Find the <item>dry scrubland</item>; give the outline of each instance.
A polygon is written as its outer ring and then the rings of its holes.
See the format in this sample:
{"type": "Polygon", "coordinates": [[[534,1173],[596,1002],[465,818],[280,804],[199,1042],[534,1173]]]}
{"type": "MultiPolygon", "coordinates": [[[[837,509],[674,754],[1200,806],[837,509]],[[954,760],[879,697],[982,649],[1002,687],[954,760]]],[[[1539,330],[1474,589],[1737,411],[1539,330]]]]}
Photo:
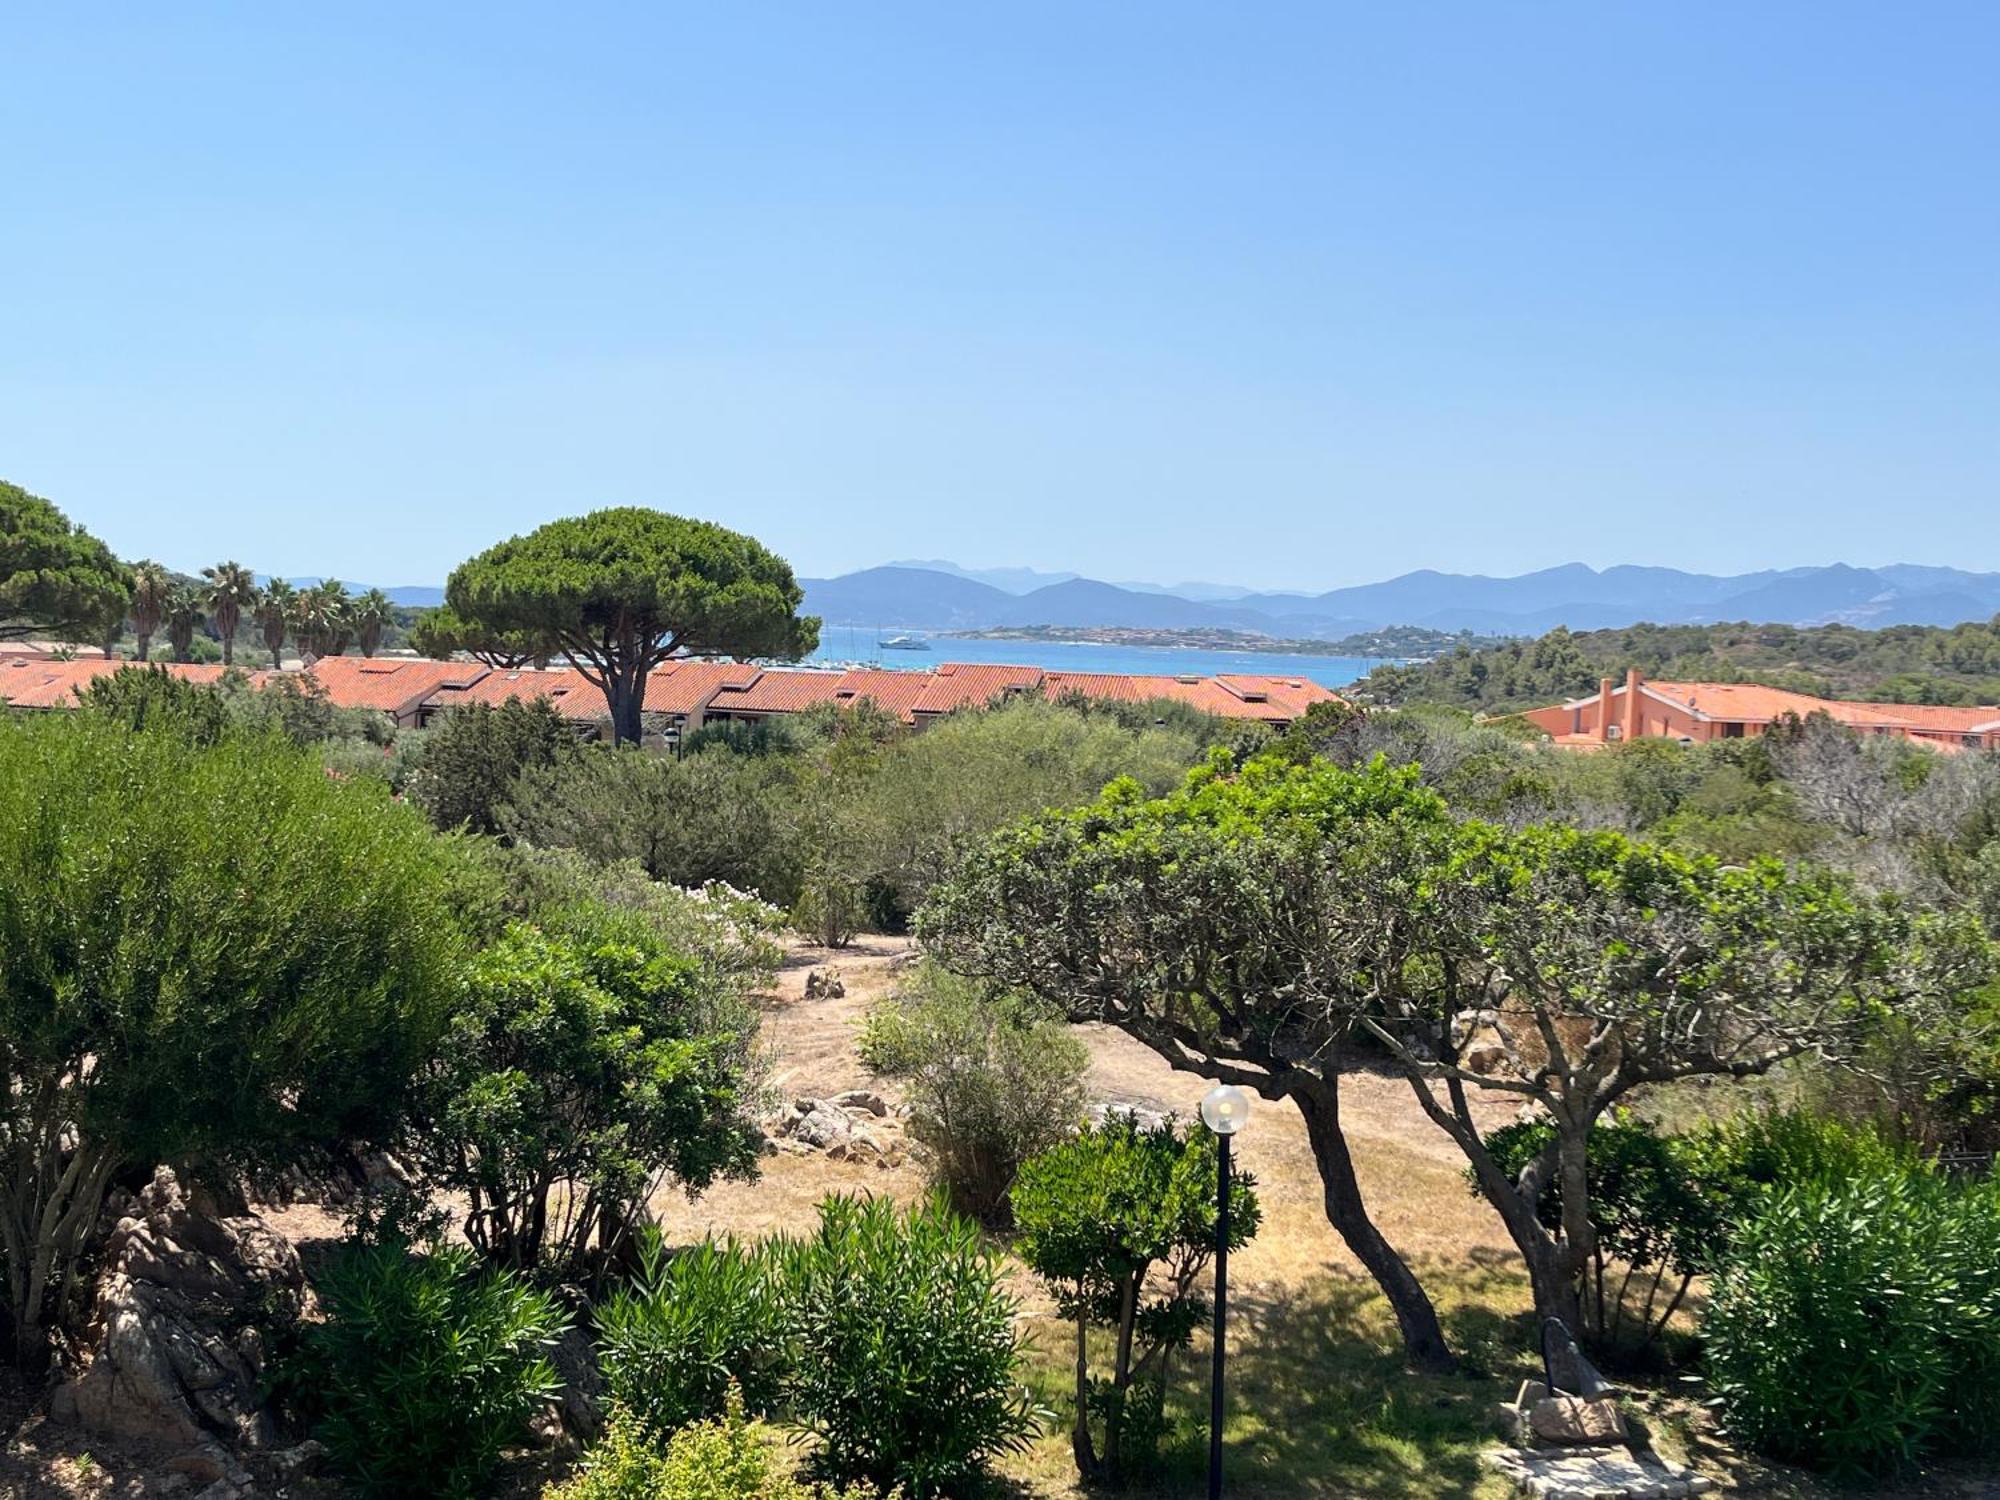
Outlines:
{"type": "MultiPolygon", "coordinates": [[[[1343,1083],[1343,1116],[1364,1190],[1385,1233],[1418,1267],[1468,1368],[1453,1379],[1418,1378],[1402,1370],[1387,1309],[1322,1217],[1317,1176],[1300,1119],[1292,1106],[1259,1101],[1238,1158],[1259,1180],[1266,1219],[1257,1241],[1232,1261],[1231,1496],[1501,1497],[1511,1492],[1479,1467],[1489,1411],[1531,1367],[1527,1286],[1497,1217],[1464,1187],[1457,1150],[1421,1116],[1402,1080],[1361,1072],[1343,1083]]],[[[864,1086],[896,1098],[858,1059],[855,1033],[867,1007],[891,988],[913,952],[905,940],[865,937],[839,953],[795,943],[765,1008],[764,1035],[776,1095],[821,1097],[864,1086]],[[844,998],[804,1000],[805,974],[828,963],[843,973],[844,998]]],[[[810,1225],[817,1201],[830,1191],[886,1193],[906,1202],[925,1192],[923,1168],[913,1160],[885,1167],[784,1152],[767,1157],[757,1182],[721,1184],[695,1201],[669,1194],[656,1204],[672,1241],[712,1234],[756,1236],[810,1225]]],[[[136,1497],[171,1492],[145,1452],[111,1450],[40,1421],[11,1388],[0,1399],[0,1497],[136,1497]]],[[[1090,1026],[1091,1095],[1101,1101],[1190,1115],[1205,1086],[1116,1031],[1090,1026]]],[[[1821,1489],[1740,1461],[1704,1431],[1696,1407],[1662,1393],[1640,1394],[1646,1424],[1661,1449],[1693,1460],[1740,1493],[1819,1498],[1821,1489]]],[[[1206,1340],[1175,1367],[1176,1428],[1165,1476],[1139,1500],[1200,1494],[1205,1461],[1206,1340]]],[[[1048,1500],[1080,1496],[1065,1432],[1055,1430],[997,1474],[993,1495],[1048,1500]]],[[[1070,1329],[1052,1318],[1030,1275],[1014,1278],[1034,1345],[1030,1376],[1053,1408],[1069,1389],[1070,1329]]],[[[300,1244],[310,1264],[341,1232],[336,1215],[305,1205],[267,1214],[300,1244]]],[[[1935,1474],[1898,1490],[1831,1492],[1843,1496],[1994,1495],[1991,1483],[1935,1474]]],[[[507,1493],[533,1497],[561,1460],[525,1453],[513,1462],[507,1493]]],[[[323,1481],[295,1487],[296,1495],[338,1497],[339,1486],[323,1481]]]]}

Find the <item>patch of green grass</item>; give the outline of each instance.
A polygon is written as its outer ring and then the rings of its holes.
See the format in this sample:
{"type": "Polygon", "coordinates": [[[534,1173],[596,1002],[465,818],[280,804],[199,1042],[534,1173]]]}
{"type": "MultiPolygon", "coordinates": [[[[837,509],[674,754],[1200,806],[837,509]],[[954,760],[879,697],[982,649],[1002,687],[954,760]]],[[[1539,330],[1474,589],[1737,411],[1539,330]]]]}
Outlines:
{"type": "MultiPolygon", "coordinates": [[[[1277,1292],[1250,1286],[1232,1297],[1227,1382],[1226,1471],[1231,1497],[1364,1496],[1396,1500],[1504,1497],[1510,1488],[1480,1467],[1479,1452],[1496,1440],[1491,1412],[1529,1369],[1532,1338],[1524,1278],[1496,1264],[1421,1268],[1465,1368],[1449,1378],[1419,1375],[1405,1369],[1392,1315],[1370,1281],[1329,1272],[1300,1289],[1277,1292]]],[[[1038,1324],[1032,1380],[1044,1404],[1058,1414],[1057,1428],[1006,1472],[1036,1495],[1077,1494],[1069,1451],[1074,1348],[1069,1329],[1052,1321],[1038,1324]]],[[[1206,1338],[1175,1361],[1168,1398],[1168,1435],[1157,1480],[1128,1493],[1160,1500],[1197,1493],[1206,1473],[1209,1349],[1206,1338]]]]}

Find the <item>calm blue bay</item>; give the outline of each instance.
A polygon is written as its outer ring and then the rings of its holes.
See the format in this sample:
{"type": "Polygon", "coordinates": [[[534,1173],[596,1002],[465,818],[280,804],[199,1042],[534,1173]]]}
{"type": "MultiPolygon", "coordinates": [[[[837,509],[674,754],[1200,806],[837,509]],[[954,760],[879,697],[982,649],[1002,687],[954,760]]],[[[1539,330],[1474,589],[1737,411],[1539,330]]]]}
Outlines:
{"type": "Polygon", "coordinates": [[[1301,677],[1331,688],[1345,687],[1381,663],[1381,659],[1234,651],[1163,649],[1121,645],[977,639],[927,636],[928,650],[882,649],[880,641],[895,632],[863,627],[826,626],[822,628],[820,649],[807,661],[814,664],[876,664],[890,668],[921,670],[945,662],[1021,664],[1060,671],[1180,675],[1251,673],[1301,677]]]}

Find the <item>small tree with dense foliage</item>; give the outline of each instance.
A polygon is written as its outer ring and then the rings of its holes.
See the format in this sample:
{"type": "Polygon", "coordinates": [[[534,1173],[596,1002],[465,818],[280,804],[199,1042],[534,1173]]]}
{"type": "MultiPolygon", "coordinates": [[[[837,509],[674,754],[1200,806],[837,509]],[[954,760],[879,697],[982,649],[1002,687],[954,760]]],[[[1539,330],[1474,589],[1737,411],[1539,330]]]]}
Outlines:
{"type": "Polygon", "coordinates": [[[134,732],[105,713],[0,718],[0,1136],[0,1242],[10,1343],[23,1360],[39,1357],[43,1332],[71,1288],[106,1187],[121,1168],[167,1160],[262,1155],[379,1132],[400,1105],[409,1076],[438,1034],[461,947],[447,902],[450,851],[380,789],[332,782],[314,758],[279,740],[230,737],[208,747],[181,733],[134,732]]]}
{"type": "MultiPolygon", "coordinates": [[[[1080,1474],[1088,1481],[1120,1483],[1143,1474],[1156,1459],[1171,1352],[1185,1348],[1210,1309],[1197,1284],[1213,1257],[1217,1236],[1217,1149],[1213,1135],[1199,1128],[1184,1131],[1172,1121],[1145,1130],[1128,1116],[1117,1116],[1025,1162],[1012,1192],[1018,1253],[1041,1278],[1076,1331],[1075,1412],[1071,1443],[1080,1474]],[[1089,1332],[1093,1327],[1112,1330],[1114,1349],[1109,1377],[1090,1373],[1089,1332]],[[1103,1427],[1102,1448],[1092,1433],[1093,1420],[1103,1427]]],[[[1261,1220],[1253,1177],[1237,1171],[1231,1178],[1229,1248],[1239,1249],[1253,1238],[1261,1220]]]]}
{"type": "Polygon", "coordinates": [[[779,1247],[789,1361],[784,1393],[793,1418],[820,1440],[815,1459],[831,1478],[901,1486],[915,1500],[954,1492],[994,1458],[1023,1447],[1041,1427],[1041,1414],[1016,1379],[1021,1350],[1013,1300],[1003,1289],[1001,1264],[973,1224],[936,1202],[904,1212],[887,1200],[835,1196],[822,1203],[817,1232],[779,1247]]]}
{"type": "Polygon", "coordinates": [[[671,1176],[692,1192],[725,1175],[750,1176],[761,1144],[749,1071],[756,1017],[739,991],[716,984],[697,962],[669,948],[640,914],[578,907],[541,929],[518,923],[471,963],[457,1015],[423,1079],[410,1148],[441,1186],[467,1195],[466,1237],[501,1267],[559,1278],[588,1279],[623,1252],[635,1222],[652,1194],[671,1176]]]}
{"type": "Polygon", "coordinates": [[[1442,1371],[1454,1363],[1424,1288],[1367,1213],[1339,1119],[1339,1080],[1353,997],[1365,980],[1338,953],[1333,927],[1346,910],[1337,872],[1328,868],[1325,822],[1352,824],[1405,802],[1410,784],[1383,771],[1354,779],[1323,765],[1307,773],[1276,757],[1239,768],[1225,751],[1166,798],[1148,800],[1139,784],[1122,779],[1086,808],[1037,816],[992,836],[932,893],[917,922],[926,945],[949,968],[1036,993],[1077,1021],[1106,1021],[1149,1046],[1173,1067],[1298,1103],[1319,1170],[1327,1218],[1386,1293],[1413,1363],[1442,1371]],[[1328,774],[1321,819],[1288,816],[1284,805],[1291,776],[1328,774]]]}
{"type": "Polygon", "coordinates": [[[94,678],[74,689],[80,708],[137,732],[151,730],[169,732],[191,744],[205,746],[216,744],[230,729],[230,714],[223,696],[211,686],[189,682],[156,665],[122,667],[114,672],[94,678]]]}
{"type": "Polygon", "coordinates": [[[482,631],[554,642],[606,696],[617,740],[638,744],[647,673],[678,651],[794,659],[813,650],[819,622],[796,615],[803,596],[789,566],[750,537],[710,523],[639,508],[616,508],[550,523],[527,535],[500,543],[455,569],[447,583],[447,602],[458,618],[482,631]]]}
{"type": "Polygon", "coordinates": [[[716,881],[753,891],[777,905],[790,906],[798,892],[798,861],[789,812],[794,794],[794,770],[784,757],[742,756],[718,749],[680,758],[650,754],[619,754],[602,747],[588,747],[574,764],[526,770],[516,781],[508,804],[496,814],[503,832],[516,841],[547,849],[572,849],[598,863],[637,862],[652,878],[687,888],[716,881]]]}
{"type": "Polygon", "coordinates": [[[870,1012],[859,1044],[862,1057],[875,1072],[901,1080],[909,1108],[908,1131],[931,1158],[936,1179],[958,1209],[988,1223],[1006,1222],[1009,1191],[1022,1162],[1068,1136],[1082,1120],[1087,1102],[1083,1079],[1090,1059],[1087,1048],[1051,1006],[1022,992],[1000,992],[927,963],[904,985],[870,1012]]]}
{"type": "Polygon", "coordinates": [[[1711,1373],[1730,1430],[1765,1453],[1850,1476],[1886,1473],[1936,1455],[1990,1450],[2000,1401],[2000,1192],[1992,1184],[1956,1185],[1930,1170],[1912,1166],[1842,1182],[1806,1182],[1761,1194],[1733,1230],[1702,1326],[1711,1373]]]}

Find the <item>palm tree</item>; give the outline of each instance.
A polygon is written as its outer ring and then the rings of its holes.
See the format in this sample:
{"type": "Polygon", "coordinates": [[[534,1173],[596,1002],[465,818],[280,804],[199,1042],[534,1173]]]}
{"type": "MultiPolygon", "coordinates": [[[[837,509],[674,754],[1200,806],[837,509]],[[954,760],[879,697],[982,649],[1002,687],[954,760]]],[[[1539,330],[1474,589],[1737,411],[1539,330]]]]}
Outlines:
{"type": "Polygon", "coordinates": [[[203,621],[203,600],[199,591],[189,584],[176,584],[167,598],[163,612],[166,629],[175,660],[184,663],[192,661],[193,637],[203,621]]]}
{"type": "Polygon", "coordinates": [[[255,604],[257,592],[252,573],[237,562],[227,561],[203,570],[203,576],[208,582],[203,599],[221,642],[224,666],[233,665],[233,649],[235,636],[243,611],[255,604]]]}
{"type": "Polygon", "coordinates": [[[161,627],[167,601],[174,587],[172,576],[164,566],[148,558],[135,564],[132,571],[131,615],[136,641],[136,659],[142,663],[149,659],[150,637],[161,627]]]}
{"type": "Polygon", "coordinates": [[[253,608],[253,617],[261,630],[265,646],[271,653],[273,670],[282,670],[282,649],[292,622],[298,593],[286,580],[274,577],[260,594],[253,608]]]}
{"type": "Polygon", "coordinates": [[[296,631],[303,648],[315,657],[342,655],[352,635],[351,602],[344,585],[337,579],[326,579],[299,594],[294,618],[296,631]]]}
{"type": "Polygon", "coordinates": [[[363,657],[372,657],[379,647],[384,629],[394,618],[394,604],[380,588],[372,588],[353,602],[351,616],[363,657]]]}

